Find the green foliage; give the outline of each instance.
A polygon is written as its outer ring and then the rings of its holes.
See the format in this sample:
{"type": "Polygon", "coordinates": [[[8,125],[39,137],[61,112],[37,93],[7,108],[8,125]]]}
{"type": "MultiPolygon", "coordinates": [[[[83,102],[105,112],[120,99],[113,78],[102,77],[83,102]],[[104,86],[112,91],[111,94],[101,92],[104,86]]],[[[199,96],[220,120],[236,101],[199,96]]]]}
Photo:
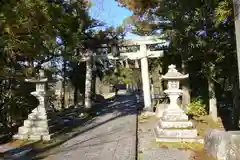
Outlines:
{"type": "Polygon", "coordinates": [[[112,85],[120,83],[127,84],[134,84],[139,82],[140,80],[140,74],[139,72],[134,70],[135,69],[121,67],[117,69],[117,72],[113,71],[108,73],[105,75],[104,74],[103,82],[106,84],[112,84],[112,85]]]}
{"type": "Polygon", "coordinates": [[[199,136],[204,137],[206,133],[209,129],[223,129],[223,125],[221,121],[217,121],[217,122],[213,120],[210,116],[204,116],[196,118],[196,123],[197,121],[196,128],[199,136]]]}
{"type": "MultiPolygon", "coordinates": [[[[84,92],[85,70],[84,63],[79,63],[82,59],[81,54],[87,50],[97,51],[95,49],[105,43],[109,43],[114,39],[121,37],[123,30],[119,29],[109,28],[105,31],[95,30],[95,27],[102,26],[101,22],[91,18],[88,11],[89,7],[89,3],[84,0],[72,1],[67,4],[56,3],[45,0],[26,0],[22,1],[12,0],[10,1],[0,1],[0,8],[0,82],[0,127],[3,127],[6,132],[14,126],[19,126],[31,111],[37,104],[36,99],[29,93],[35,90],[35,86],[24,82],[24,78],[29,78],[35,76],[37,71],[45,62],[49,64],[47,71],[47,77],[51,80],[52,75],[61,75],[65,79],[69,78],[72,83],[80,92],[84,92]],[[56,36],[60,36],[63,40],[63,45],[56,44],[56,36]],[[66,61],[66,68],[62,70],[61,65],[62,61],[66,61]]],[[[54,101],[56,97],[54,93],[53,87],[50,83],[48,93],[49,101],[54,101]]],[[[1,132],[4,129],[0,128],[1,132]]]]}
{"type": "MultiPolygon", "coordinates": [[[[231,0],[197,0],[193,1],[185,0],[150,0],[146,1],[132,0],[116,0],[124,7],[126,7],[133,11],[133,15],[124,22],[131,26],[133,32],[143,36],[145,34],[150,35],[154,34],[160,36],[169,42],[169,44],[164,50],[165,55],[170,56],[172,60],[176,57],[180,57],[178,61],[181,64],[177,64],[175,60],[167,61],[165,59],[164,64],[168,65],[173,62],[177,65],[182,72],[189,73],[190,84],[191,88],[191,95],[198,96],[205,96],[209,94],[206,94],[199,95],[199,93],[204,93],[208,88],[208,84],[216,84],[212,88],[212,92],[216,92],[216,89],[223,91],[213,95],[217,95],[217,100],[223,100],[225,93],[221,92],[232,92],[232,99],[234,96],[238,99],[233,91],[232,86],[237,86],[237,66],[236,47],[234,23],[233,5],[231,0]],[[200,81],[201,87],[198,86],[200,81]]],[[[235,108],[239,107],[235,103],[235,108]]]]}
{"type": "Polygon", "coordinates": [[[198,117],[205,116],[207,113],[206,109],[206,105],[204,105],[202,100],[199,98],[193,100],[192,101],[187,107],[187,112],[186,112],[187,114],[192,116],[194,117],[198,117]]]}
{"type": "Polygon", "coordinates": [[[222,0],[224,1],[220,1],[215,9],[216,19],[216,23],[219,24],[224,20],[229,17],[232,16],[233,12],[233,7],[232,9],[233,4],[231,3],[234,1],[230,0],[222,0]]]}

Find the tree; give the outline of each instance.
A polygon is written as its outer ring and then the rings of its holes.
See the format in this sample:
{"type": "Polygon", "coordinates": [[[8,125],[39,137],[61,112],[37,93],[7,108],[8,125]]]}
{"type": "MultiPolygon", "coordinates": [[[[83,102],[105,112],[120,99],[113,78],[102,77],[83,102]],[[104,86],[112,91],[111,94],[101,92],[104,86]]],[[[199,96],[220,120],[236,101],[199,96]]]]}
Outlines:
{"type": "MultiPolygon", "coordinates": [[[[59,57],[63,57],[67,62],[75,60],[76,56],[74,55],[76,48],[82,48],[87,36],[85,32],[88,30],[89,26],[92,27],[96,24],[90,18],[88,14],[88,7],[85,1],[76,1],[73,3],[69,3],[61,1],[42,1],[38,0],[34,1],[29,0],[23,1],[12,0],[10,1],[0,1],[0,13],[1,17],[0,22],[0,54],[1,58],[0,63],[1,68],[0,75],[0,84],[1,94],[0,98],[1,122],[6,128],[10,128],[14,125],[18,125],[27,115],[37,103],[35,99],[28,94],[36,87],[24,83],[25,78],[34,76],[38,69],[42,67],[45,62],[54,61],[59,57]],[[59,37],[63,40],[64,50],[61,50],[56,42],[56,37],[59,37]]],[[[58,69],[59,68],[51,64],[50,67],[58,69]]]]}
{"type": "MultiPolygon", "coordinates": [[[[208,82],[209,102],[210,113],[213,119],[217,120],[217,98],[222,99],[222,95],[216,94],[216,87],[223,83],[220,79],[231,80],[225,76],[227,71],[222,62],[230,62],[235,65],[227,66],[233,70],[236,70],[235,66],[236,62],[231,59],[234,59],[235,45],[234,42],[233,24],[232,20],[233,16],[232,12],[232,8],[230,0],[218,0],[204,1],[200,0],[192,2],[185,0],[178,1],[174,0],[164,0],[158,1],[154,0],[146,1],[141,1],[119,0],[120,3],[134,12],[134,16],[138,19],[132,24],[132,28],[148,28],[149,33],[155,33],[157,31],[164,35],[166,40],[170,42],[169,46],[166,48],[165,53],[175,56],[179,55],[182,60],[182,66],[183,72],[190,72],[190,80],[196,76],[192,75],[197,73],[198,77],[203,77],[208,82]],[[193,70],[194,67],[198,70],[193,70]]],[[[191,87],[199,83],[191,82],[191,87]]],[[[236,75],[233,74],[231,77],[236,75]]]]}

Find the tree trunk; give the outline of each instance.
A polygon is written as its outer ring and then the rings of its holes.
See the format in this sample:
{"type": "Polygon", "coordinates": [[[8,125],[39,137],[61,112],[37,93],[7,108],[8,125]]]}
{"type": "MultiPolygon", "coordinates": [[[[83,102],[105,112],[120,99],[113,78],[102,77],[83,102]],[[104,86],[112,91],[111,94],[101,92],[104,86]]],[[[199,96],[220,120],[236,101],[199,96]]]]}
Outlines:
{"type": "Polygon", "coordinates": [[[209,100],[209,113],[213,120],[216,121],[217,121],[217,115],[218,117],[217,108],[217,101],[215,91],[215,85],[213,80],[209,78],[208,79],[208,84],[209,100]]]}
{"type": "MultiPolygon", "coordinates": [[[[190,91],[189,78],[185,79],[182,81],[182,88],[183,92],[182,97],[182,106],[185,107],[190,104],[190,98],[191,100],[190,91]]],[[[182,63],[182,72],[183,74],[187,74],[186,67],[185,63],[184,65],[184,60],[182,63]]]]}
{"type": "Polygon", "coordinates": [[[61,104],[61,108],[64,109],[65,107],[65,99],[66,85],[65,87],[66,83],[66,60],[64,60],[63,69],[63,75],[62,90],[62,95],[61,104]]]}
{"type": "Polygon", "coordinates": [[[233,104],[232,117],[232,121],[233,129],[238,129],[239,123],[239,96],[240,98],[239,89],[239,85],[238,81],[237,76],[235,76],[231,79],[233,80],[232,84],[233,83],[232,95],[233,99],[233,104]]]}
{"type": "Polygon", "coordinates": [[[74,105],[77,105],[78,103],[78,88],[76,86],[74,89],[74,105]]]}
{"type": "MultiPolygon", "coordinates": [[[[163,80],[160,78],[159,81],[159,92],[162,93],[163,93],[163,80]]],[[[163,66],[161,66],[162,64],[161,62],[159,66],[159,71],[160,77],[163,75],[163,66]]]]}
{"type": "Polygon", "coordinates": [[[96,77],[97,77],[95,72],[93,72],[92,75],[92,83],[91,88],[92,86],[91,92],[92,90],[91,99],[94,100],[96,96],[96,77]]]}
{"type": "Polygon", "coordinates": [[[89,109],[90,107],[91,109],[92,103],[91,99],[92,95],[91,97],[92,91],[92,72],[93,74],[92,67],[92,57],[90,57],[86,62],[86,73],[85,88],[85,108],[89,109]]]}
{"type": "Polygon", "coordinates": [[[96,77],[95,90],[97,91],[95,91],[97,95],[100,95],[101,93],[100,89],[101,91],[101,81],[99,77],[97,75],[96,77]]]}

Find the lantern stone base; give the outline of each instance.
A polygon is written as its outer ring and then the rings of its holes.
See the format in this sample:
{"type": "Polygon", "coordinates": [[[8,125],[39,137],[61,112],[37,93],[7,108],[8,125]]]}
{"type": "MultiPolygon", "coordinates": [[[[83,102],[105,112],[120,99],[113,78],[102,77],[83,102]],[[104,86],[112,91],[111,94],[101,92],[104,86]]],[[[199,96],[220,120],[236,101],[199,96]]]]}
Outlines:
{"type": "Polygon", "coordinates": [[[184,121],[188,121],[188,117],[184,112],[183,110],[178,107],[179,108],[175,107],[177,108],[167,108],[163,113],[162,119],[163,121],[167,121],[171,122],[171,121],[173,122],[182,121],[186,122],[184,121]]]}
{"type": "Polygon", "coordinates": [[[204,143],[204,142],[203,138],[198,136],[194,137],[184,137],[178,136],[180,137],[173,136],[169,136],[162,134],[161,135],[157,129],[156,127],[154,130],[154,131],[156,142],[191,142],[204,143]]]}
{"type": "Polygon", "coordinates": [[[163,112],[163,116],[160,119],[157,126],[154,128],[154,132],[155,136],[157,142],[198,142],[203,143],[203,138],[199,137],[198,138],[197,131],[194,127],[192,122],[188,120],[188,116],[184,113],[184,111],[179,108],[174,109],[170,108],[171,109],[167,109],[163,112]]]}
{"type": "MultiPolygon", "coordinates": [[[[60,130],[60,125],[57,125],[57,123],[58,119],[56,117],[52,120],[47,119],[47,114],[43,112],[37,112],[37,110],[39,111],[40,109],[36,109],[36,108],[28,115],[28,119],[26,120],[24,120],[24,125],[18,128],[18,133],[12,137],[14,138],[12,139],[29,140],[40,140],[49,141],[54,134],[59,128],[60,130]]],[[[45,110],[40,110],[43,111],[45,110]]]]}

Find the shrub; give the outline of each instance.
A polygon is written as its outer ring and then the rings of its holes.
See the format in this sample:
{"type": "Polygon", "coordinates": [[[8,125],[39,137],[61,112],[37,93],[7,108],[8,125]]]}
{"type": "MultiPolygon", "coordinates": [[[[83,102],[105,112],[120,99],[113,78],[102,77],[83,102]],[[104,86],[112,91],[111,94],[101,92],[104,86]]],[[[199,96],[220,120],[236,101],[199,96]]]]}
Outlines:
{"type": "Polygon", "coordinates": [[[196,117],[196,118],[199,117],[207,115],[206,106],[201,99],[197,98],[198,99],[194,99],[187,107],[187,114],[191,116],[196,117]]]}

